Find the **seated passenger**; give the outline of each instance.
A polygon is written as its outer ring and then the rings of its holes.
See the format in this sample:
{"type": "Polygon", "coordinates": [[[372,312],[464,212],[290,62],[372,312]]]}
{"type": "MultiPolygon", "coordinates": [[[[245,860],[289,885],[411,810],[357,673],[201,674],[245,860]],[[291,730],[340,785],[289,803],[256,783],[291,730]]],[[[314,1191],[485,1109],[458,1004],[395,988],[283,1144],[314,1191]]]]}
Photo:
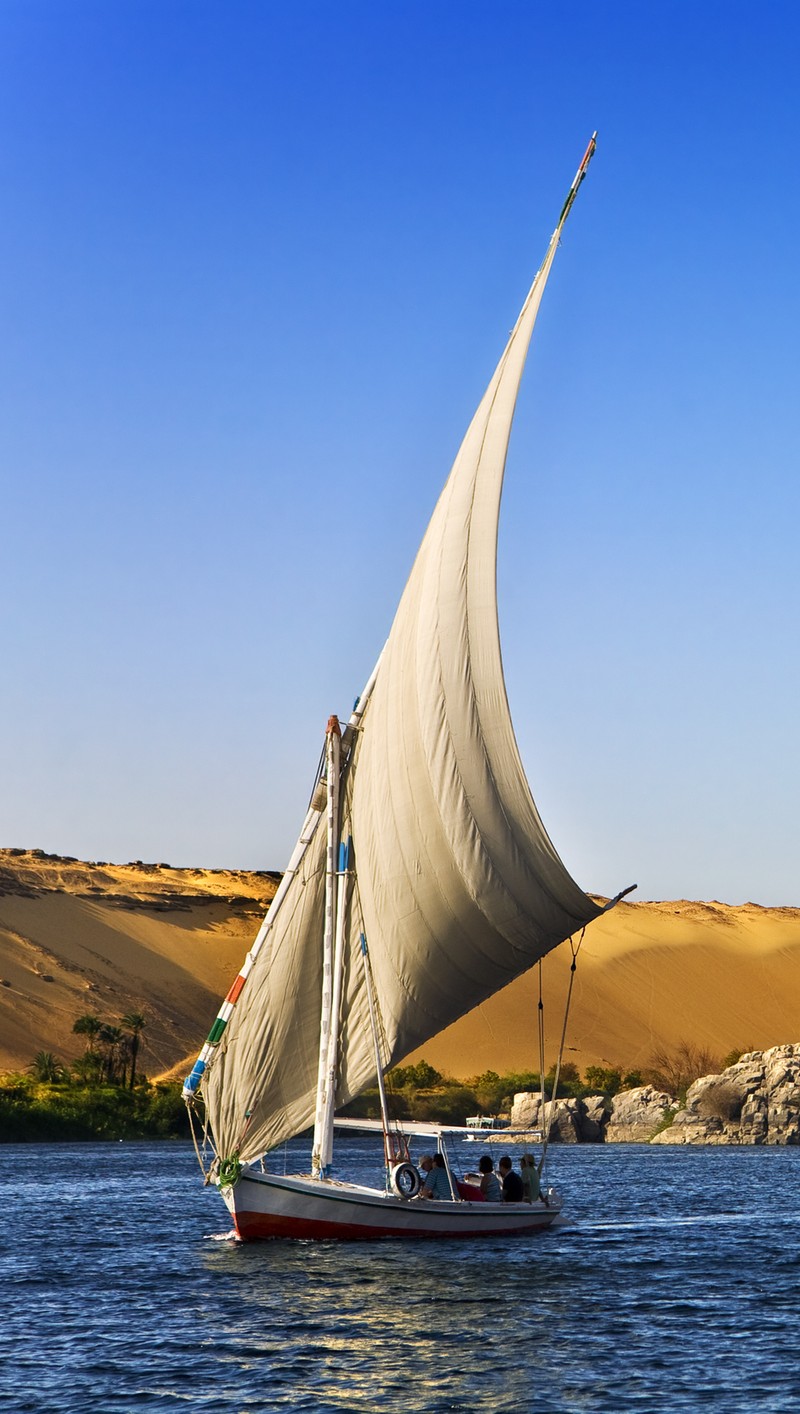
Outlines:
{"type": "Polygon", "coordinates": [[[479,1161],[478,1167],[481,1175],[480,1187],[486,1201],[493,1202],[502,1202],[502,1193],[499,1181],[493,1170],[493,1161],[489,1155],[483,1155],[479,1161]]]}
{"type": "Polygon", "coordinates": [[[534,1156],[530,1154],[524,1154],[521,1159],[520,1164],[523,1189],[523,1201],[530,1203],[540,1200],[540,1177],[534,1156]]]}
{"type": "Polygon", "coordinates": [[[499,1161],[498,1168],[500,1177],[502,1181],[502,1197],[504,1202],[522,1202],[524,1197],[523,1182],[519,1174],[514,1171],[511,1158],[504,1155],[499,1161]]]}
{"type": "Polygon", "coordinates": [[[424,1198],[446,1200],[453,1201],[453,1194],[443,1155],[437,1152],[433,1155],[431,1167],[426,1173],[421,1195],[424,1198]]]}

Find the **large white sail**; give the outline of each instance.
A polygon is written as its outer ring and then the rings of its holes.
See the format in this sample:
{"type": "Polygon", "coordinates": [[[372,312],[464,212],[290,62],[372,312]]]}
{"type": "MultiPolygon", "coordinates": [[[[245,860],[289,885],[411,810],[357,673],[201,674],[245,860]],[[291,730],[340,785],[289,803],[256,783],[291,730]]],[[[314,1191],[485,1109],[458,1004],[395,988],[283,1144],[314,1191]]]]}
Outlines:
{"type": "MultiPolygon", "coordinates": [[[[341,834],[352,834],[356,877],[350,898],[336,1101],[341,1105],[375,1080],[376,1067],[358,939],[366,933],[385,1041],[384,1065],[395,1062],[517,976],[601,911],[570,877],[547,835],[531,795],[516,745],[503,679],[496,601],[496,549],[500,499],[510,430],[531,333],[567,212],[588,159],[587,153],[544,260],[491,382],[475,414],[427,530],[392,627],[345,775],[341,834]]],[[[320,1022],[325,833],[317,828],[226,1023],[202,1081],[217,1153],[248,1160],[307,1127],[314,1118],[320,1022]]]]}

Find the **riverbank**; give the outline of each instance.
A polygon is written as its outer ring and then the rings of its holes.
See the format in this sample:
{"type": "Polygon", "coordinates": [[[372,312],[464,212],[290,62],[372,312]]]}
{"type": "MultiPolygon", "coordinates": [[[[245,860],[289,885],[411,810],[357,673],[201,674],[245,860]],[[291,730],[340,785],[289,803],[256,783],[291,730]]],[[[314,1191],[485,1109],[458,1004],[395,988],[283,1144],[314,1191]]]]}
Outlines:
{"type": "Polygon", "coordinates": [[[118,1086],[77,1086],[73,1084],[40,1084],[21,1076],[0,1076],[0,1143],[25,1142],[60,1142],[139,1139],[172,1139],[188,1137],[190,1133],[187,1114],[179,1084],[138,1085],[132,1090],[118,1086]]]}
{"type": "MultiPolygon", "coordinates": [[[[639,1143],[695,1145],[800,1145],[800,1047],[800,1043],[746,1054],[720,1072],[695,1079],[680,1098],[647,1083],[610,1093],[594,1093],[577,1079],[567,1083],[568,1093],[542,1107],[541,1092],[519,1091],[514,1094],[508,1119],[513,1130],[530,1130],[531,1142],[547,1126],[549,1142],[558,1144],[639,1143]]],[[[133,1088],[110,1085],[81,1086],[72,1082],[40,1083],[25,1075],[0,1075],[0,1142],[49,1142],[188,1137],[190,1130],[179,1083],[139,1083],[133,1088]]],[[[407,1083],[393,1090],[393,1109],[398,1116],[463,1124],[465,1100],[476,1107],[476,1091],[454,1086],[423,1090],[409,1082],[430,1078],[398,1070],[394,1077],[407,1083]]],[[[347,1112],[360,1117],[377,1118],[378,1092],[366,1092],[347,1112]]],[[[514,1077],[483,1076],[484,1093],[500,1094],[514,1077]]],[[[487,1144],[504,1144],[504,1130],[500,1129],[478,1136],[487,1144]]],[[[521,1134],[507,1142],[519,1147],[521,1134]]]]}

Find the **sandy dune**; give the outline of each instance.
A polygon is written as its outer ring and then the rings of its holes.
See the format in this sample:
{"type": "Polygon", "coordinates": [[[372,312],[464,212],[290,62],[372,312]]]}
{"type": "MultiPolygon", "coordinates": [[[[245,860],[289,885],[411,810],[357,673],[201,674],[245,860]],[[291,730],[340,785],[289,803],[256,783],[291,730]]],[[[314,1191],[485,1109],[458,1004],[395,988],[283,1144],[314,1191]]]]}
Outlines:
{"type": "MultiPolygon", "coordinates": [[[[687,1041],[721,1058],[729,1052],[795,1041],[800,1035],[800,909],[674,901],[622,904],[588,928],[578,955],[565,1054],[582,1072],[588,1064],[614,1065],[627,1069],[646,1065],[654,1050],[687,1041]]],[[[538,1067],[537,1029],[538,969],[521,977],[413,1055],[455,1075],[538,1067]]],[[[571,960],[568,944],[546,957],[542,967],[548,1064],[555,1058],[562,1029],[571,960]]]]}
{"type": "Polygon", "coordinates": [[[142,1057],[145,1070],[152,1076],[173,1066],[181,1057],[199,1048],[277,887],[277,877],[258,873],[180,869],[138,862],[126,865],[92,864],[5,849],[0,858],[0,1070],[24,1067],[38,1050],[47,1049],[68,1060],[82,1052],[82,1039],[71,1033],[75,1018],[92,1011],[111,1021],[134,1009],[147,1018],[142,1057]]]}
{"type": "MultiPolygon", "coordinates": [[[[92,1011],[111,1021],[133,1009],[147,1017],[142,1060],[151,1077],[169,1070],[197,1052],[277,886],[277,875],[175,868],[156,864],[89,864],[30,851],[0,850],[0,1069],[22,1068],[42,1048],[70,1060],[84,1048],[71,1029],[76,1016],[92,1011]]],[[[654,1049],[687,1040],[722,1056],[734,1049],[760,1048],[800,1039],[800,909],[679,902],[623,904],[588,929],[579,956],[568,1031],[568,1056],[583,1070],[589,1063],[635,1067],[646,1064],[654,1049]]],[[[484,1071],[535,1068],[538,1060],[536,1022],[538,972],[528,973],[416,1052],[444,1072],[463,1077],[484,1071]]],[[[571,955],[566,945],[544,960],[543,973],[548,1062],[554,1058],[562,1026],[571,955]]]]}

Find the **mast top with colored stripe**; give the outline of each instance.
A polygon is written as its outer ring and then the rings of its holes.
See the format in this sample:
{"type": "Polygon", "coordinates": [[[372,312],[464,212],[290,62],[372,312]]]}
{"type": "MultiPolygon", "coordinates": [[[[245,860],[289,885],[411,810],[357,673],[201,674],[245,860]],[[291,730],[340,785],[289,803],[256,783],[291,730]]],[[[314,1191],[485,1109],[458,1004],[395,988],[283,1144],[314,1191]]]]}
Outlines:
{"type": "Polygon", "coordinates": [[[579,188],[586,175],[590,161],[596,150],[597,131],[595,130],[588,145],[566,199],[559,218],[557,229],[558,232],[564,224],[577,194],[579,188]]]}

